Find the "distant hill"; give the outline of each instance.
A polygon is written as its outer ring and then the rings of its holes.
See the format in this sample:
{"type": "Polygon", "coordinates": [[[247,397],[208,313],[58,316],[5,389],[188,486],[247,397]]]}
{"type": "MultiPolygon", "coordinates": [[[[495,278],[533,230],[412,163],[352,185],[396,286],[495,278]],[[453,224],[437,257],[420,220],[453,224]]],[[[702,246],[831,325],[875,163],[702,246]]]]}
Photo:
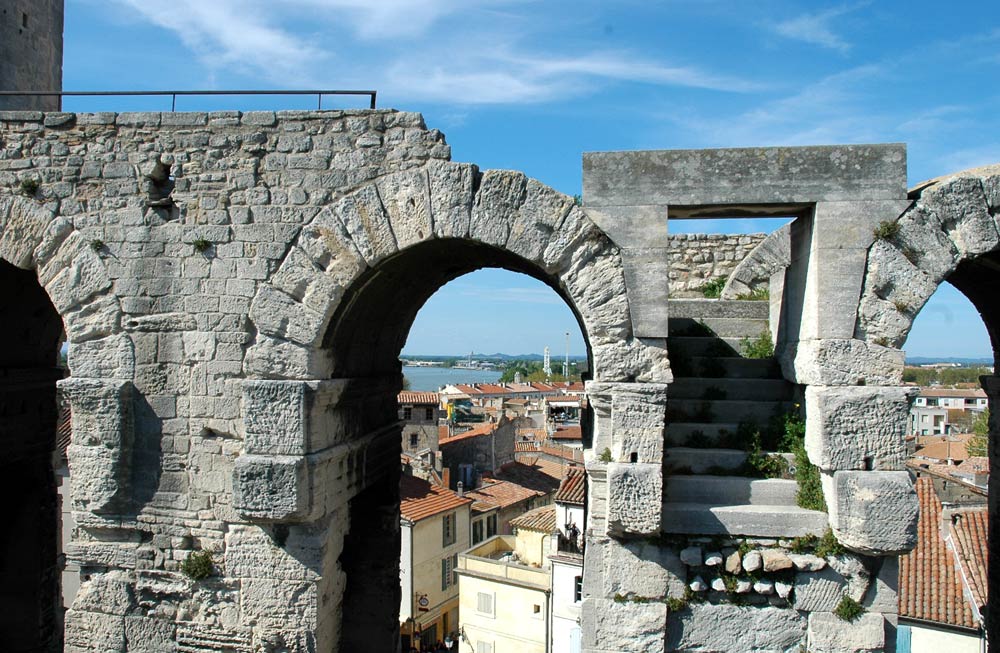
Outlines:
{"type": "MultiPolygon", "coordinates": [[[[508,361],[513,360],[535,360],[540,361],[544,360],[544,354],[522,354],[514,355],[503,353],[494,353],[490,354],[480,353],[473,353],[471,357],[475,360],[508,361]]],[[[469,353],[461,354],[438,354],[430,355],[426,354],[420,355],[403,353],[399,357],[411,360],[435,360],[456,359],[460,360],[469,358],[469,353]]],[[[554,362],[564,360],[565,354],[560,355],[552,354],[550,359],[554,362]]],[[[580,360],[586,360],[586,356],[570,354],[570,359],[575,361],[580,360]]]]}
{"type": "Polygon", "coordinates": [[[965,366],[993,366],[994,362],[992,358],[975,358],[953,357],[933,358],[935,357],[906,357],[906,365],[921,365],[939,363],[954,363],[965,366]]]}

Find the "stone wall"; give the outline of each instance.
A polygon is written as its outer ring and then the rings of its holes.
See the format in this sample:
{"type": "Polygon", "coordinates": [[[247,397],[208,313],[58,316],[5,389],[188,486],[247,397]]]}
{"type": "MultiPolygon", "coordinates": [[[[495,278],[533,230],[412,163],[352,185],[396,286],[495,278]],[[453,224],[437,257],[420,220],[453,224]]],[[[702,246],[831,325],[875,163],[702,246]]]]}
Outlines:
{"type": "MultiPolygon", "coordinates": [[[[62,91],[62,62],[63,0],[1,0],[0,5],[0,89],[26,91],[62,91]]],[[[58,96],[48,97],[0,97],[0,110],[25,109],[58,110],[62,104],[58,96]]]]}
{"type": "Polygon", "coordinates": [[[710,234],[677,234],[668,236],[669,262],[670,296],[675,298],[702,297],[701,287],[707,282],[720,277],[728,278],[742,261],[766,238],[767,234],[758,233],[742,235],[710,234]]]}

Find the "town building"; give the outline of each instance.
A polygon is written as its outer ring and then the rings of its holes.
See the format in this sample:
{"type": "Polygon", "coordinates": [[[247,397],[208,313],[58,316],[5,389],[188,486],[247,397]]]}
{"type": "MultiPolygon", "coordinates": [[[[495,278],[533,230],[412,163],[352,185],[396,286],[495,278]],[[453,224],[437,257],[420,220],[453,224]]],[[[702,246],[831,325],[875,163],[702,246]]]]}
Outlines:
{"type": "Polygon", "coordinates": [[[424,650],[458,629],[458,585],[455,573],[459,553],[468,549],[470,541],[471,499],[442,486],[404,474],[400,478],[400,521],[401,531],[400,564],[401,601],[399,615],[402,650],[408,651],[411,645],[424,650]]]}
{"type": "Polygon", "coordinates": [[[585,521],[586,476],[584,468],[569,468],[555,496],[555,532],[554,550],[549,556],[551,571],[551,606],[550,653],[579,653],[582,649],[581,607],[583,591],[583,557],[584,549],[583,532],[585,521]]]}
{"type": "Polygon", "coordinates": [[[931,478],[921,477],[915,482],[920,505],[917,546],[913,550],[900,558],[898,598],[899,608],[899,622],[897,630],[897,653],[983,653],[986,649],[984,617],[987,594],[987,514],[985,506],[955,510],[945,508],[936,493],[931,478]]]}

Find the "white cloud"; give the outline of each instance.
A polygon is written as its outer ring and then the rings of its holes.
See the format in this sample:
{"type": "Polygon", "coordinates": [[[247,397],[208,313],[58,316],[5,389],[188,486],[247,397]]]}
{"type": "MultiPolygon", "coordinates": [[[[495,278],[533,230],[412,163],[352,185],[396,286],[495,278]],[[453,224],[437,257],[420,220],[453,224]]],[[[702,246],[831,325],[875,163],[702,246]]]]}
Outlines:
{"type": "Polygon", "coordinates": [[[508,302],[534,304],[561,305],[565,306],[566,302],[552,290],[547,288],[503,287],[473,286],[461,286],[460,295],[474,297],[486,302],[508,302]]]}
{"type": "Polygon", "coordinates": [[[846,52],[851,48],[851,44],[834,31],[832,24],[834,19],[864,6],[869,3],[843,5],[816,13],[804,14],[775,23],[770,26],[773,31],[784,37],[836,50],[842,52],[846,52]]]}

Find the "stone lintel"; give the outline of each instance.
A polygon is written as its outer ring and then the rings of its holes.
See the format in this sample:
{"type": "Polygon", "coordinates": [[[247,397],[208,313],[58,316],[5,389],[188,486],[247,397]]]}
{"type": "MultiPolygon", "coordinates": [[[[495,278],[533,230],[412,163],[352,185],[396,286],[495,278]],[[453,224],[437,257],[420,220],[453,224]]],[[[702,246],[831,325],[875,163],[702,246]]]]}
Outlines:
{"type": "Polygon", "coordinates": [[[824,201],[883,199],[901,200],[906,198],[906,150],[904,144],[872,144],[866,145],[637,151],[633,152],[592,152],[583,154],[583,193],[586,206],[595,208],[637,205],[678,205],[685,206],[810,203],[824,201]]]}
{"type": "Polygon", "coordinates": [[[335,418],[332,409],[338,402],[348,382],[343,379],[333,380],[291,381],[263,380],[247,380],[242,383],[243,415],[246,429],[245,446],[247,453],[269,455],[303,455],[319,451],[332,445],[340,429],[332,422],[335,418]]]}

